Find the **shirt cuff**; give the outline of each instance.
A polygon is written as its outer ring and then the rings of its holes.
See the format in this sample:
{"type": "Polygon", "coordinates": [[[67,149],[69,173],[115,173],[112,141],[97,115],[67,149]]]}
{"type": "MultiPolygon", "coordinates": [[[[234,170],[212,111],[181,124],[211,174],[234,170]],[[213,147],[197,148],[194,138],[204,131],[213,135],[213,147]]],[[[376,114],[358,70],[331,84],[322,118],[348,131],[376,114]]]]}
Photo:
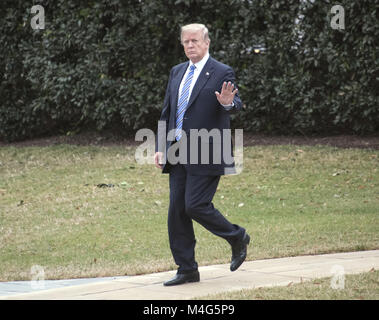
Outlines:
{"type": "Polygon", "coordinates": [[[227,105],[222,104],[222,105],[226,111],[227,111],[231,110],[234,106],[235,105],[234,102],[234,100],[231,104],[227,105]]]}

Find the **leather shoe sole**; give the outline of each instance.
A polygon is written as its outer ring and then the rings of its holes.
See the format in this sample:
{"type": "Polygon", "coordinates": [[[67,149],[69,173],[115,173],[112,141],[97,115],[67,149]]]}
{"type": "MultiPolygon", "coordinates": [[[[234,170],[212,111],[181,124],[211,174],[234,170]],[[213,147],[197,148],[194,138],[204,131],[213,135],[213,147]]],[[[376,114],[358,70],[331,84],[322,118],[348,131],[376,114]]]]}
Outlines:
{"type": "Polygon", "coordinates": [[[164,281],[164,286],[171,286],[178,285],[186,283],[195,282],[199,282],[200,280],[200,275],[198,271],[195,271],[190,273],[184,274],[176,274],[174,278],[165,282],[164,281]]]}

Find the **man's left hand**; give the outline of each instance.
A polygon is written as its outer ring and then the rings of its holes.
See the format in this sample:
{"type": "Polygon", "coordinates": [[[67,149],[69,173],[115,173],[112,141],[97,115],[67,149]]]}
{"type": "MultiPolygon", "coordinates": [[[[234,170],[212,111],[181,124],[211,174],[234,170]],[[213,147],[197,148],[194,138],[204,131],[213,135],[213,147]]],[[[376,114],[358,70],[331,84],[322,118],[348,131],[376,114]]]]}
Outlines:
{"type": "Polygon", "coordinates": [[[232,84],[229,80],[228,84],[227,82],[224,82],[222,86],[221,93],[220,93],[217,91],[215,92],[217,99],[221,105],[228,105],[232,104],[234,97],[238,91],[238,89],[236,88],[234,88],[234,84],[232,84]]]}

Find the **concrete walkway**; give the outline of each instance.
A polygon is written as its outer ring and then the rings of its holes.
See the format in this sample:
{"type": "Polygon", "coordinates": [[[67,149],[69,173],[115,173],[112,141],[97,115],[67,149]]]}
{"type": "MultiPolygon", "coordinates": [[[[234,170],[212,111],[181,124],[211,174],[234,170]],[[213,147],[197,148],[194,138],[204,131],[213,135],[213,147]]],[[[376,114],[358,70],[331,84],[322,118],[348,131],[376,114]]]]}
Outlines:
{"type": "Polygon", "coordinates": [[[334,270],[341,270],[346,274],[366,272],[379,269],[379,250],[366,251],[282,258],[252,261],[246,261],[236,272],[230,272],[229,264],[199,267],[201,282],[169,287],[164,287],[162,283],[175,275],[175,271],[171,271],[137,276],[117,277],[109,278],[45,281],[45,290],[30,290],[30,282],[21,282],[28,286],[26,292],[21,293],[20,282],[6,282],[0,283],[0,299],[49,299],[93,300],[98,299],[105,300],[109,299],[142,300],[173,300],[190,299],[220,292],[271,286],[284,286],[290,283],[297,283],[323,277],[332,277],[334,270]]]}

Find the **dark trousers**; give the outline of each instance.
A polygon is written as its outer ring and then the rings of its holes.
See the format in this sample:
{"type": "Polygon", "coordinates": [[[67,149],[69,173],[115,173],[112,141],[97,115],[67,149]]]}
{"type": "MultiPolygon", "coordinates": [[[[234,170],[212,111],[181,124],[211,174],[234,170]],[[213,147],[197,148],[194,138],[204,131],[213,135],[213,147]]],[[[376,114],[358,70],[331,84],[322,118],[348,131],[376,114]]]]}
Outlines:
{"type": "Polygon", "coordinates": [[[191,175],[187,173],[184,166],[180,164],[176,164],[171,167],[169,179],[170,189],[170,200],[168,216],[168,227],[170,246],[175,262],[179,266],[178,273],[184,273],[197,270],[198,266],[195,257],[195,238],[192,219],[200,224],[214,234],[221,237],[227,241],[232,245],[243,238],[245,229],[237,225],[232,224],[213,206],[212,201],[220,180],[220,176],[191,175]]]}

